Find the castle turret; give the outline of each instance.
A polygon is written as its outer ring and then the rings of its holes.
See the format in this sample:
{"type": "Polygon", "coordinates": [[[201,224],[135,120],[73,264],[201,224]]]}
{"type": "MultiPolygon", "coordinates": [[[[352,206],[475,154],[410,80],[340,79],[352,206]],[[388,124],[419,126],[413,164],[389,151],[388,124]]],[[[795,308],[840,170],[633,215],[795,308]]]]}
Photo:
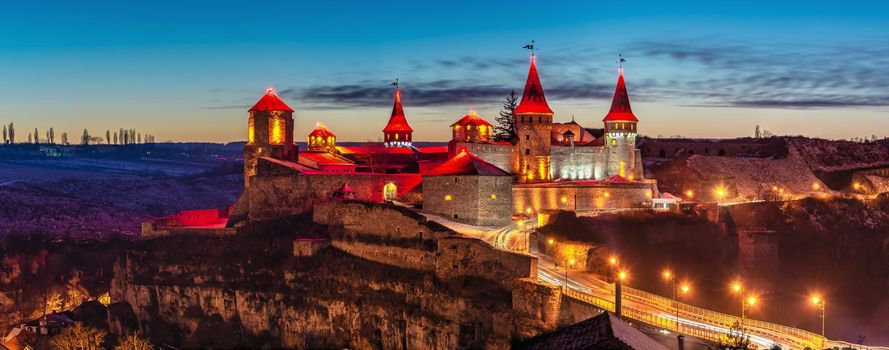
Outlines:
{"type": "Polygon", "coordinates": [[[248,131],[248,141],[244,148],[245,183],[245,187],[249,187],[249,178],[254,175],[257,162],[260,157],[271,157],[276,159],[292,161],[297,160],[297,148],[294,143],[293,134],[294,123],[292,115],[294,111],[278,97],[274,90],[269,88],[260,100],[249,110],[248,131]]]}
{"type": "Polygon", "coordinates": [[[333,153],[336,151],[336,135],[328,129],[320,122],[318,122],[315,129],[307,136],[307,149],[310,151],[321,151],[333,153]]]}
{"type": "Polygon", "coordinates": [[[519,174],[519,182],[543,182],[551,180],[550,167],[551,145],[551,135],[553,112],[547,104],[536,66],[536,56],[532,54],[529,71],[522,98],[514,113],[515,126],[518,138],[517,147],[517,160],[514,164],[514,172],[519,174]]]}
{"type": "Polygon", "coordinates": [[[391,115],[388,123],[383,130],[384,136],[384,144],[388,147],[410,147],[412,143],[412,130],[407,121],[403,109],[400,89],[395,89],[395,99],[391,115]]]}
{"type": "Polygon", "coordinates": [[[603,119],[605,131],[606,176],[618,175],[630,180],[636,178],[641,179],[641,169],[636,169],[636,150],[635,146],[638,120],[632,111],[624,79],[622,66],[621,66],[610,112],[603,119]]]}

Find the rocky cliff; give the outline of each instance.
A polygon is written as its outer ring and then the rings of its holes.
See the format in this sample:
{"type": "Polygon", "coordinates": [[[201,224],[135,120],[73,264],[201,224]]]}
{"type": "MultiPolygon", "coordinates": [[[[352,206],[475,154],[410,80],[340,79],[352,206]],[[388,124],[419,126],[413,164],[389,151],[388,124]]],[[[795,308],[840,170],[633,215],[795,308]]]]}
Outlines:
{"type": "Polygon", "coordinates": [[[558,288],[540,284],[531,278],[532,257],[513,256],[509,267],[489,259],[480,263],[484,273],[466,273],[461,264],[472,264],[474,257],[488,254],[473,243],[455,243],[454,235],[403,210],[353,203],[341,207],[324,209],[322,224],[314,224],[308,215],[252,225],[245,234],[229,237],[173,236],[140,242],[137,247],[126,252],[116,263],[111,295],[120,311],[111,316],[124,333],[130,322],[157,341],[185,347],[252,347],[400,349],[506,348],[512,343],[555,328],[560,296],[558,288]],[[295,249],[301,240],[329,240],[334,232],[331,245],[311,245],[317,249],[295,249]],[[401,265],[393,256],[421,256],[430,261],[410,260],[401,265]],[[472,250],[472,256],[441,251],[447,248],[472,250]],[[390,236],[382,225],[393,225],[390,236]],[[490,277],[502,274],[507,281],[490,277]]]}

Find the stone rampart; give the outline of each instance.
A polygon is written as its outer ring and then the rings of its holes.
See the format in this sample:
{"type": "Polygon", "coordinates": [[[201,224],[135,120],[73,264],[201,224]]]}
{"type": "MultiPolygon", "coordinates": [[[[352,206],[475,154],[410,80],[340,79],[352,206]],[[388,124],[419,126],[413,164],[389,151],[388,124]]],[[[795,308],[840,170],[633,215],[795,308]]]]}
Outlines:
{"type": "Polygon", "coordinates": [[[254,221],[272,219],[306,212],[318,204],[327,202],[331,197],[332,193],[347,184],[355,191],[353,199],[379,203],[384,202],[384,187],[390,184],[394,184],[397,199],[414,189],[423,180],[419,174],[393,174],[356,173],[352,174],[302,174],[280,175],[263,175],[251,177],[248,193],[249,213],[249,220],[254,221]]]}
{"type": "Polygon", "coordinates": [[[446,279],[456,277],[471,276],[498,282],[511,289],[514,285],[516,279],[526,278],[537,279],[537,258],[528,255],[496,249],[485,242],[474,238],[460,237],[439,238],[436,265],[436,274],[439,278],[446,279]]]}

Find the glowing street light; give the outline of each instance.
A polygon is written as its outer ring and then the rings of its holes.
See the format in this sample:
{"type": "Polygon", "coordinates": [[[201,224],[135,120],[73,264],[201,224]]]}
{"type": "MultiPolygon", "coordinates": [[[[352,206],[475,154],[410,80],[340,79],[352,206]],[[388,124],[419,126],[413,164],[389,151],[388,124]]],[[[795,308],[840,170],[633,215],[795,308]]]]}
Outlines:
{"type": "Polygon", "coordinates": [[[820,190],[821,186],[819,183],[815,182],[813,182],[812,187],[812,189],[816,191],[820,190]]]}
{"type": "Polygon", "coordinates": [[[741,331],[743,331],[743,324],[746,317],[747,311],[755,305],[758,301],[756,295],[748,295],[745,286],[739,281],[737,281],[732,284],[731,288],[734,293],[739,294],[741,303],[741,314],[740,323],[741,331]]]}
{"type": "Polygon", "coordinates": [[[821,340],[822,344],[821,348],[824,348],[823,344],[825,339],[826,309],[826,303],[824,298],[818,295],[812,295],[811,300],[812,304],[818,308],[820,312],[820,316],[822,320],[821,336],[821,340]]]}
{"type": "Polygon", "coordinates": [[[615,256],[611,256],[608,261],[612,267],[615,279],[615,312],[619,318],[622,316],[622,292],[621,294],[622,286],[622,282],[629,277],[628,276],[627,273],[620,268],[620,260],[615,256]]]}
{"type": "MultiPolygon", "coordinates": [[[[680,330],[679,313],[679,302],[677,294],[676,280],[675,275],[669,270],[665,270],[662,274],[665,280],[671,283],[672,296],[672,300],[676,317],[675,326],[675,330],[678,334],[680,330]]],[[[686,294],[689,290],[689,286],[687,284],[683,284],[681,287],[682,294],[686,294]]]]}
{"type": "Polygon", "coordinates": [[[692,199],[694,196],[694,192],[691,190],[687,190],[685,193],[685,194],[688,199],[692,199]]]}
{"type": "Polygon", "coordinates": [[[574,258],[570,258],[572,259],[566,260],[565,269],[565,283],[564,287],[566,292],[568,289],[568,271],[569,267],[573,267],[575,265],[576,261],[574,258]]]}

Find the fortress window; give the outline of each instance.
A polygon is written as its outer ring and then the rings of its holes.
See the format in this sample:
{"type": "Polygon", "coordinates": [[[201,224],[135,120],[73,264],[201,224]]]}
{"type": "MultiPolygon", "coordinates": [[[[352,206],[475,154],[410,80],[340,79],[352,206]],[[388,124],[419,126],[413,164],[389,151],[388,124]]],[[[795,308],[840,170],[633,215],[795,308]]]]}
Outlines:
{"type": "Polygon", "coordinates": [[[616,139],[612,139],[611,141],[611,145],[616,145],[616,139]]]}
{"type": "Polygon", "coordinates": [[[530,149],[526,148],[525,151],[525,155],[530,155],[530,149]]]}
{"type": "Polygon", "coordinates": [[[525,140],[530,140],[530,135],[528,134],[525,135],[525,140]]]}
{"type": "Polygon", "coordinates": [[[452,200],[452,196],[448,194],[449,195],[445,195],[444,198],[445,201],[450,201],[452,200]]]}
{"type": "Polygon", "coordinates": [[[542,117],[540,116],[538,116],[538,123],[542,123],[542,117]]]}
{"type": "Polygon", "coordinates": [[[494,194],[492,193],[490,197],[492,200],[497,198],[496,194],[494,194]]]}

